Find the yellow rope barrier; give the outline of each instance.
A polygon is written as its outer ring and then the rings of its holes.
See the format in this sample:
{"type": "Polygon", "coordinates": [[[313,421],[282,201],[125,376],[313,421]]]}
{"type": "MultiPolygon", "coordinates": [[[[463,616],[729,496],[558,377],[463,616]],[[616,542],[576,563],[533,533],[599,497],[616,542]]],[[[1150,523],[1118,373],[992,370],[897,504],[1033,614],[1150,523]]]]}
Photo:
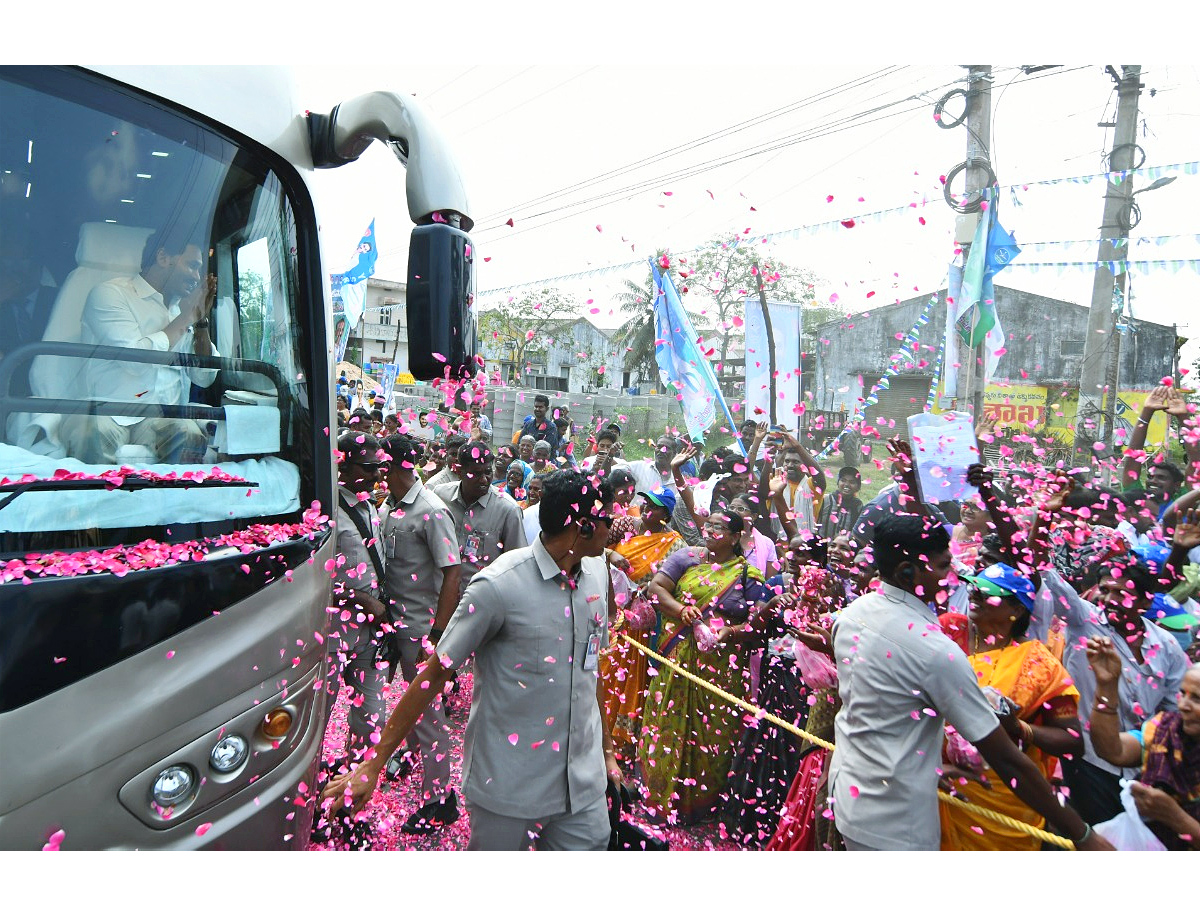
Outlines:
{"type": "MultiPolygon", "coordinates": [[[[670,668],[682,676],[726,701],[770,722],[799,737],[830,751],[834,750],[834,744],[824,740],[785,720],[727,692],[681,667],[676,663],[652,650],[626,634],[618,632],[613,635],[624,640],[643,654],[670,668]]],[[[1012,828],[1066,850],[1076,850],[1074,843],[1068,839],[1048,832],[1002,814],[939,791],[939,801],[965,809],[975,814],[1012,828]]]]}

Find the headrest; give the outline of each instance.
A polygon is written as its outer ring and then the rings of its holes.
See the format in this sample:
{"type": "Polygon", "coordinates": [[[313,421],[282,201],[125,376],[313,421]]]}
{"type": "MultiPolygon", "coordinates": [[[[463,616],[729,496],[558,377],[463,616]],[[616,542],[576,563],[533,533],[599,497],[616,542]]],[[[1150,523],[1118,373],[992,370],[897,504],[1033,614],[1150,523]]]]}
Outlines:
{"type": "Polygon", "coordinates": [[[105,270],[120,274],[135,274],[141,271],[142,254],[147,238],[153,232],[152,228],[125,226],[103,222],[92,222],[81,225],[75,261],[79,267],[105,270]]]}

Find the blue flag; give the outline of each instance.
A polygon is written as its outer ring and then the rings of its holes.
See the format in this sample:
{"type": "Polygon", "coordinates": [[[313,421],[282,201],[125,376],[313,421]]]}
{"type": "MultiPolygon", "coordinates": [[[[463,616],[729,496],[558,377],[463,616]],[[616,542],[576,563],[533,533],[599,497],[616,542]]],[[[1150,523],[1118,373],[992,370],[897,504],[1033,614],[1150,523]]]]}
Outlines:
{"type": "Polygon", "coordinates": [[[714,424],[720,393],[711,366],[699,349],[699,339],[682,304],[680,297],[669,276],[664,276],[657,264],[651,259],[651,267],[656,288],[654,307],[656,339],[655,354],[664,383],[676,387],[683,410],[688,433],[694,439],[701,439],[704,432],[714,424]]]}
{"type": "Polygon", "coordinates": [[[352,258],[353,265],[344,274],[345,283],[354,284],[365,280],[374,274],[376,263],[378,256],[375,237],[375,219],[370,224],[359,241],[355,254],[352,258]]]}
{"type": "Polygon", "coordinates": [[[331,287],[334,298],[334,312],[343,312],[351,331],[356,328],[365,308],[366,282],[369,277],[374,274],[376,261],[378,256],[375,239],[375,220],[372,221],[360,239],[351,262],[351,266],[345,273],[330,275],[331,287]],[[339,297],[341,306],[339,311],[339,297]]]}

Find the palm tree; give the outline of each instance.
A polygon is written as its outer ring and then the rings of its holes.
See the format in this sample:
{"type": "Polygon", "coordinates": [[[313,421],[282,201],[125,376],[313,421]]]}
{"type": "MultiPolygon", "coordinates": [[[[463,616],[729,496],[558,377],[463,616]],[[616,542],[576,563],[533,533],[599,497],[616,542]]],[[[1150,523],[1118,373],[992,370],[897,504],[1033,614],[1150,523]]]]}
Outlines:
{"type": "Polygon", "coordinates": [[[647,274],[646,283],[640,284],[626,279],[623,284],[624,290],[616,294],[614,299],[619,302],[621,312],[630,316],[612,338],[619,347],[624,348],[624,366],[627,371],[638,371],[640,381],[648,381],[657,386],[659,382],[659,373],[655,352],[656,335],[653,308],[654,291],[652,277],[647,274]]]}

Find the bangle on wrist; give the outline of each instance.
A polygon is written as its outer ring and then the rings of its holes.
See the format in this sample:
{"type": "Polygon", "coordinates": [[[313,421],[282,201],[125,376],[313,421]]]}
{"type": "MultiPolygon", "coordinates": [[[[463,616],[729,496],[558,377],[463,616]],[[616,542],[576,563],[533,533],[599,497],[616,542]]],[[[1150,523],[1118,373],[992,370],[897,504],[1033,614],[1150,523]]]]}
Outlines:
{"type": "Polygon", "coordinates": [[[1026,744],[1032,744],[1033,740],[1033,728],[1031,724],[1023,720],[1018,720],[1022,736],[1022,741],[1026,744]]]}
{"type": "Polygon", "coordinates": [[[1093,832],[1092,826],[1085,822],[1085,830],[1081,836],[1073,841],[1073,842],[1077,847],[1082,844],[1086,843],[1092,836],[1093,832]]]}

